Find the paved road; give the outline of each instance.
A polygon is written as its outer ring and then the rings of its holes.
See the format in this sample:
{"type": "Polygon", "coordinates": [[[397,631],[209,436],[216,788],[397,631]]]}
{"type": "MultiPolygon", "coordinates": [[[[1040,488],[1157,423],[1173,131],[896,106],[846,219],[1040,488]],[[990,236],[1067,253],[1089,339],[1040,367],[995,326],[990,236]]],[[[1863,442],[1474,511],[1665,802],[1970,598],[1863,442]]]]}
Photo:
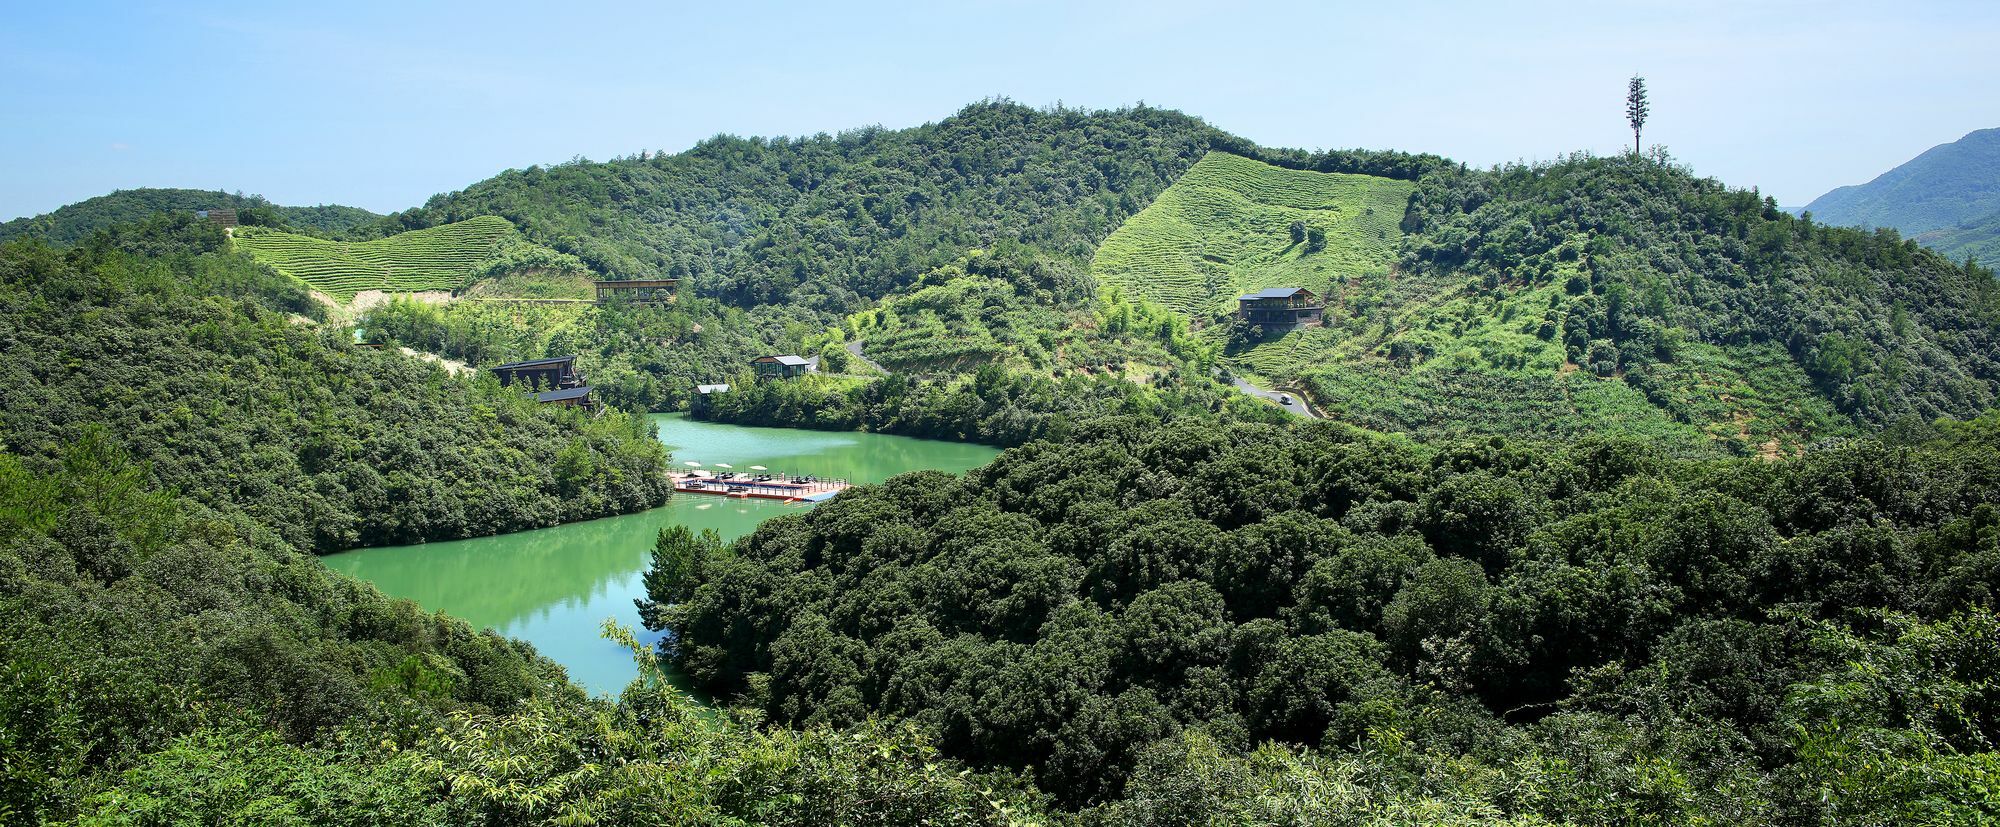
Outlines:
{"type": "Polygon", "coordinates": [[[890,372],[887,368],[865,356],[862,352],[862,342],[858,340],[851,340],[845,345],[846,350],[855,358],[886,375],[890,372]]]}
{"type": "Polygon", "coordinates": [[[1248,395],[1268,400],[1295,415],[1309,419],[1320,418],[1296,395],[1288,394],[1262,389],[1250,383],[1239,376],[1232,379],[1232,384],[1240,391],[1248,395]],[[1286,404],[1280,400],[1287,397],[1292,400],[1290,404],[1286,404]]]}

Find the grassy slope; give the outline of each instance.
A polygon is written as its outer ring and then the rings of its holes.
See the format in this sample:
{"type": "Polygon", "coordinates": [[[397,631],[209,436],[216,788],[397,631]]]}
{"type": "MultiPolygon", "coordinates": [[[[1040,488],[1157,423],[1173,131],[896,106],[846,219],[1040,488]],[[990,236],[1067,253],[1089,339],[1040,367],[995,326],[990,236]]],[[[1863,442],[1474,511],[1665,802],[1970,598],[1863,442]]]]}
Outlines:
{"type": "Polygon", "coordinates": [[[483,216],[432,228],[401,233],[384,239],[355,242],[340,242],[281,232],[244,232],[235,243],[260,261],[342,300],[350,299],[359,291],[373,289],[396,291],[453,290],[465,285],[480,265],[494,258],[517,233],[505,219],[483,216]]]}
{"type": "Polygon", "coordinates": [[[1325,295],[1336,295],[1340,281],[1388,268],[1401,235],[1397,227],[1412,186],[1408,182],[1370,176],[1290,170],[1229,154],[1211,151],[1154,202],[1112,233],[1093,258],[1091,272],[1099,281],[1196,317],[1227,307],[1239,292],[1274,286],[1303,286],[1325,295]],[[1290,238],[1290,227],[1297,220],[1326,232],[1327,249],[1310,253],[1290,238]]]}

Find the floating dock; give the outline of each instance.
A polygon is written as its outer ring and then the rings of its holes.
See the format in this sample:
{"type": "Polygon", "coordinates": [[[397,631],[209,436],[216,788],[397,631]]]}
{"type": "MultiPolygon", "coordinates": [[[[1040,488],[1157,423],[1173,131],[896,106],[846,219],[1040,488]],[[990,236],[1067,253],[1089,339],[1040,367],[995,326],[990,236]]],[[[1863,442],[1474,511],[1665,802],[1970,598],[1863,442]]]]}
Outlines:
{"type": "Polygon", "coordinates": [[[700,476],[685,472],[675,472],[671,474],[676,492],[730,497],[767,499],[794,502],[823,502],[852,486],[850,482],[840,479],[829,480],[812,477],[791,477],[779,475],[734,475],[730,477],[700,476]]]}

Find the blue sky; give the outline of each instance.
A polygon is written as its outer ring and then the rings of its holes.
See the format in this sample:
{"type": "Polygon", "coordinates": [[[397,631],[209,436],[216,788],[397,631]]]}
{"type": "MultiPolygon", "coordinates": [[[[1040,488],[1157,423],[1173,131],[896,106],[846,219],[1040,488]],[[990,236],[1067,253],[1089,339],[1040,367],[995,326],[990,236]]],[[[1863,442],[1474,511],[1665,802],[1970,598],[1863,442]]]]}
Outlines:
{"type": "Polygon", "coordinates": [[[1613,152],[1631,140],[1621,116],[1625,78],[1637,71],[1650,78],[1654,114],[1645,136],[1700,172],[1801,205],[1832,186],[1863,182],[1927,148],[2000,123],[2000,2],[1735,2],[1579,3],[1372,2],[1367,4],[1178,2],[710,3],[683,9],[659,3],[343,3],[37,3],[9,9],[0,28],[0,219],[40,212],[121,187],[174,186],[243,190],[286,204],[344,203],[390,212],[514,167],[686,147],[713,134],[807,134],[873,124],[897,128],[941,119],[972,100],[1002,95],[1027,104],[1110,107],[1138,102],[1179,109],[1269,146],[1390,148],[1438,153],[1479,165],[1551,157],[1574,150],[1613,152]]]}

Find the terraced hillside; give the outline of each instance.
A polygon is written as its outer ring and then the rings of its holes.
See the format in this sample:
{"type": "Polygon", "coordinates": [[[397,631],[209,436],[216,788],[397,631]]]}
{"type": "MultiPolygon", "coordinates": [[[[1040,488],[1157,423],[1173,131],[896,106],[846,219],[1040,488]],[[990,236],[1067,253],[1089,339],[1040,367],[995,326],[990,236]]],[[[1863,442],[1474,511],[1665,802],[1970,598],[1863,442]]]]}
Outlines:
{"type": "Polygon", "coordinates": [[[1981,348],[1958,346],[1988,334],[1995,316],[1991,275],[1925,254],[1912,243],[1795,223],[1772,204],[1660,164],[1589,158],[1490,173],[1445,169],[1411,183],[1361,175],[1298,171],[1220,152],[1210,154],[1107,238],[1090,266],[1098,283],[1166,305],[1186,317],[1231,370],[1264,385],[1302,393],[1336,420],[1427,439],[1496,435],[1564,439],[1611,433],[1644,437],[1679,453],[1783,454],[1818,439],[1897,419],[1963,415],[1992,399],[1991,361],[1981,348]],[[1225,323],[1238,293],[1288,284],[1311,288],[1326,299],[1325,324],[1279,334],[1225,323]]]}
{"type": "Polygon", "coordinates": [[[498,257],[506,244],[519,238],[509,221],[493,216],[482,216],[431,228],[402,233],[382,239],[354,242],[333,241],[288,233],[250,230],[237,236],[236,245],[262,262],[345,302],[362,290],[410,291],[453,290],[465,285],[482,266],[498,257]]]}
{"type": "Polygon", "coordinates": [[[1291,170],[1228,153],[1210,152],[1155,200],[1109,236],[1092,259],[1091,271],[1100,283],[1115,286],[1197,318],[1229,308],[1236,294],[1265,287],[1304,286],[1326,296],[1338,296],[1344,281],[1387,270],[1402,235],[1398,227],[1413,186],[1410,182],[1366,175],[1291,170]]]}

